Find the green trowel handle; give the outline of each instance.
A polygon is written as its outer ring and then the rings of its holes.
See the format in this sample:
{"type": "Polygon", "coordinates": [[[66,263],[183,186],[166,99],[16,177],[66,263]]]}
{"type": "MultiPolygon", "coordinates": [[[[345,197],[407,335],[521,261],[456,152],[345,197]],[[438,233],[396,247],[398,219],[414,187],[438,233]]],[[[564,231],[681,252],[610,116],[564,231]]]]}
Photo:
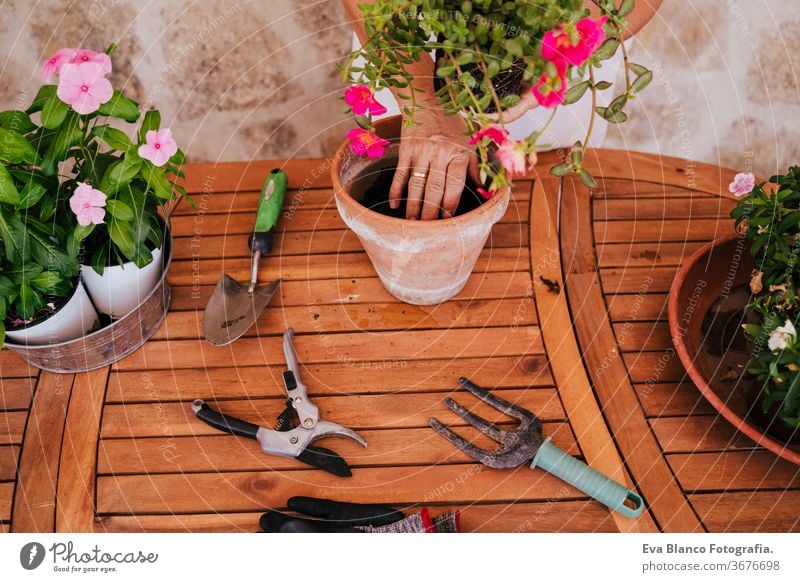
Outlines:
{"type": "Polygon", "coordinates": [[[539,449],[531,464],[531,468],[540,468],[558,477],[611,509],[631,518],[639,517],[644,509],[644,502],[638,494],[595,470],[555,446],[549,436],[539,449]]]}
{"type": "Polygon", "coordinates": [[[264,183],[259,200],[255,225],[248,242],[251,251],[258,251],[262,256],[268,254],[271,250],[273,245],[274,229],[277,222],[284,202],[287,186],[287,176],[282,170],[274,169],[270,173],[264,183]]]}

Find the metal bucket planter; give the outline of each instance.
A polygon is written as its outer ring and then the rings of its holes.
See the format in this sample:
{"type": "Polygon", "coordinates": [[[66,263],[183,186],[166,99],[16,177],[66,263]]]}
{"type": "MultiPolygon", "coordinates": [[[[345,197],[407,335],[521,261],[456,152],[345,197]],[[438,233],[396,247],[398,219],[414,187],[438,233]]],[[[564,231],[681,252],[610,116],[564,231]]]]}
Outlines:
{"type": "Polygon", "coordinates": [[[5,341],[5,347],[18,353],[33,366],[44,370],[61,373],[76,373],[108,366],[137,350],[157,331],[166,316],[171,298],[171,288],[167,281],[167,276],[172,257],[173,240],[169,230],[164,243],[164,251],[162,255],[163,270],[159,280],[154,288],[138,307],[126,315],[110,324],[88,335],[69,341],[43,345],[21,345],[5,341]]]}

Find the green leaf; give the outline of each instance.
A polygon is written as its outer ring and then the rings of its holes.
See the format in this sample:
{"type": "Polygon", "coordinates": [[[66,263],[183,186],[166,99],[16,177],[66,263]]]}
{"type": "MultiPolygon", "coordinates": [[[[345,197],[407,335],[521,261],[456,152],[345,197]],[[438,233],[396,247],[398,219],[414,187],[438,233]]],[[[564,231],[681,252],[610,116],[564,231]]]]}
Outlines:
{"type": "Polygon", "coordinates": [[[581,180],[588,188],[593,189],[597,189],[597,184],[593,177],[585,169],[581,169],[578,173],[581,180]]]}
{"type": "Polygon", "coordinates": [[[35,164],[40,160],[36,150],[30,142],[21,135],[5,128],[0,127],[0,160],[4,161],[11,164],[35,164]]]}
{"type": "Polygon", "coordinates": [[[31,180],[25,185],[20,193],[20,201],[18,205],[19,209],[28,209],[37,203],[47,191],[47,188],[39,182],[35,182],[31,180]]]}
{"type": "Polygon", "coordinates": [[[0,297],[8,296],[14,293],[16,288],[13,282],[7,277],[3,275],[0,275],[0,297]]]}
{"type": "Polygon", "coordinates": [[[131,147],[132,143],[128,135],[122,131],[107,125],[98,125],[93,128],[91,133],[102,140],[112,148],[121,151],[126,151],[131,147]]]}
{"type": "Polygon", "coordinates": [[[132,100],[124,96],[119,90],[115,90],[110,100],[100,106],[98,110],[99,114],[118,118],[130,122],[134,122],[139,118],[140,114],[138,105],[132,100]]]}
{"type": "Polygon", "coordinates": [[[632,72],[637,76],[639,76],[647,72],[648,72],[648,70],[645,66],[630,62],[629,66],[632,72]]]}
{"type": "Polygon", "coordinates": [[[113,199],[109,199],[106,203],[106,211],[115,218],[122,221],[130,221],[134,219],[134,214],[131,208],[122,201],[113,199]]]}
{"type": "Polygon", "coordinates": [[[619,111],[614,113],[605,119],[610,123],[620,123],[624,122],[628,119],[628,115],[623,111],[619,111]]]}
{"type": "Polygon", "coordinates": [[[560,177],[569,174],[573,169],[572,164],[560,164],[551,168],[550,172],[552,175],[560,177]]]}
{"type": "Polygon", "coordinates": [[[48,291],[63,280],[60,274],[54,271],[44,271],[29,280],[31,286],[38,288],[44,291],[48,291]]]}
{"type": "Polygon", "coordinates": [[[580,100],[584,95],[591,85],[590,81],[585,81],[571,87],[567,92],[566,91],[564,104],[568,105],[576,102],[580,100]]]}
{"type": "Polygon", "coordinates": [[[58,169],[58,163],[65,160],[69,150],[80,142],[83,138],[83,133],[79,125],[79,116],[70,110],[66,119],[59,129],[53,141],[45,154],[42,164],[42,172],[48,176],[55,176],[58,169]]]}
{"type": "Polygon", "coordinates": [[[7,203],[16,206],[20,205],[20,195],[16,187],[13,179],[7,168],[0,164],[0,202],[7,203]]]}
{"type": "Polygon", "coordinates": [[[170,163],[177,165],[183,165],[186,161],[186,157],[184,153],[181,149],[178,149],[176,153],[169,159],[170,163]]]}
{"type": "Polygon", "coordinates": [[[596,60],[600,61],[605,60],[612,57],[616,52],[620,44],[619,40],[615,38],[609,38],[601,45],[599,49],[595,52],[593,56],[596,60]]]}
{"type": "Polygon", "coordinates": [[[595,108],[596,113],[602,117],[604,119],[608,119],[614,113],[608,108],[599,106],[595,108]]]}
{"type": "Polygon", "coordinates": [[[0,208],[0,236],[3,240],[7,260],[16,264],[24,262],[30,257],[31,248],[29,242],[29,234],[24,224],[14,214],[5,214],[0,208]]]}
{"type": "Polygon", "coordinates": [[[635,0],[623,0],[616,14],[621,18],[626,16],[632,12],[634,8],[635,4],[635,0]]]}
{"type": "MultiPolygon", "coordinates": [[[[623,107],[627,104],[628,98],[626,94],[622,94],[617,97],[609,104],[608,109],[612,114],[621,111],[623,107]]],[[[609,115],[608,120],[611,116],[609,115]]]]}
{"type": "Polygon", "coordinates": [[[77,260],[61,250],[57,247],[56,243],[33,229],[28,230],[31,240],[32,254],[35,260],[45,268],[55,270],[67,277],[71,277],[78,273],[79,267],[77,260]]]}
{"type": "Polygon", "coordinates": [[[116,219],[112,219],[108,227],[109,233],[111,239],[122,254],[131,261],[136,253],[136,247],[132,230],[129,223],[116,219]]]}
{"type": "Polygon", "coordinates": [[[647,71],[636,78],[631,85],[631,90],[636,93],[641,91],[650,84],[653,79],[653,74],[651,71],[647,71]]]}
{"type": "Polygon", "coordinates": [[[13,110],[0,112],[0,126],[20,134],[26,134],[36,129],[36,125],[31,120],[29,115],[23,111],[13,110]]]}
{"type": "Polygon", "coordinates": [[[444,78],[450,76],[455,72],[455,68],[453,64],[449,60],[445,60],[436,70],[436,76],[444,78]]]}
{"type": "Polygon", "coordinates": [[[49,196],[41,199],[39,210],[39,219],[43,221],[47,221],[51,219],[55,213],[56,210],[54,198],[49,196]]]}
{"type": "Polygon", "coordinates": [[[173,190],[171,182],[167,178],[163,170],[154,166],[151,162],[146,162],[142,169],[142,174],[149,187],[153,189],[157,197],[167,200],[173,198],[173,190]]]}
{"type": "Polygon", "coordinates": [[[52,94],[47,100],[44,105],[41,115],[41,121],[43,126],[48,129],[56,129],[62,124],[69,110],[69,105],[60,100],[56,94],[52,94]]]}
{"type": "Polygon", "coordinates": [[[110,165],[101,180],[100,186],[100,190],[109,195],[114,194],[133,180],[139,173],[142,166],[142,160],[125,157],[110,165]]]}
{"type": "Polygon", "coordinates": [[[600,91],[606,90],[607,89],[614,85],[613,84],[609,82],[605,81],[600,81],[596,83],[595,84],[595,88],[600,91]]]}
{"type": "Polygon", "coordinates": [[[108,246],[104,245],[98,249],[91,257],[91,267],[98,275],[102,276],[108,259],[108,246]]]}
{"type": "Polygon", "coordinates": [[[25,319],[33,317],[35,313],[35,294],[33,289],[26,283],[22,283],[19,288],[19,294],[17,303],[19,307],[20,315],[25,319]]]}
{"type": "Polygon", "coordinates": [[[146,133],[152,130],[156,131],[160,129],[161,121],[161,117],[158,110],[150,110],[145,113],[141,126],[138,133],[139,137],[139,143],[145,143],[146,139],[146,133]]]}
{"type": "Polygon", "coordinates": [[[29,115],[30,114],[40,111],[44,108],[45,104],[50,98],[52,96],[56,95],[57,86],[51,84],[49,85],[44,85],[40,88],[31,105],[26,111],[29,115]]]}

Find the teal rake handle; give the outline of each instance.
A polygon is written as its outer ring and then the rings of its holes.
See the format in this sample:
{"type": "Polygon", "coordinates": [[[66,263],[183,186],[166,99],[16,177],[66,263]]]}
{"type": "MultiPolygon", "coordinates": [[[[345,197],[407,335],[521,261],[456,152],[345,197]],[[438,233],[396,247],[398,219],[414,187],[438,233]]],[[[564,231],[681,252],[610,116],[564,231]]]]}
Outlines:
{"type": "Polygon", "coordinates": [[[551,442],[551,437],[547,437],[532,460],[531,468],[540,468],[580,490],[599,502],[627,517],[635,518],[640,516],[644,508],[643,499],[636,493],[590,467],[581,461],[564,452],[551,442]],[[632,503],[633,507],[625,504],[626,500],[632,503]]]}

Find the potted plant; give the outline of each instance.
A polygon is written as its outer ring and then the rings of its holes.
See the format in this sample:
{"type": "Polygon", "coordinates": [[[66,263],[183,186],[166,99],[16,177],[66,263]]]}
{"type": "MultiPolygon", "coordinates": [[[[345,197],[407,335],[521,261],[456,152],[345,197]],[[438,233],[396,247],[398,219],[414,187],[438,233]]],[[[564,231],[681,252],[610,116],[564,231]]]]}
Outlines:
{"type": "Polygon", "coordinates": [[[750,254],[756,264],[750,279],[750,288],[754,296],[747,307],[754,320],[742,326],[753,347],[753,355],[746,372],[755,380],[755,385],[749,396],[751,417],[771,434],[787,442],[800,442],[800,343],[796,332],[800,313],[800,298],[797,294],[797,287],[800,276],[798,257],[800,250],[800,166],[794,166],[784,175],[771,177],[772,188],[766,189],[764,184],[755,184],[751,175],[741,175],[731,187],[744,196],[732,213],[750,244],[750,254]]]}
{"type": "Polygon", "coordinates": [[[60,164],[68,172],[60,179],[59,220],[66,231],[66,250],[71,258],[80,260],[83,280],[97,308],[113,318],[119,318],[136,308],[155,285],[162,272],[166,207],[185,191],[172,180],[183,175],[179,167],[185,159],[167,128],[162,128],[159,111],[151,110],[143,115],[138,104],[113,88],[106,77],[111,72],[113,44],[105,53],[97,53],[84,49],[61,49],[43,65],[42,75],[46,81],[57,75],[57,83],[42,86],[27,113],[40,113],[40,124],[29,137],[35,142],[41,136],[42,162],[39,172],[53,179],[60,164]],[[142,119],[133,137],[111,124],[116,120],[132,124],[142,119]]]}
{"type": "Polygon", "coordinates": [[[0,348],[7,339],[22,344],[43,344],[60,342],[82,336],[98,325],[98,316],[79,278],[79,263],[64,251],[67,231],[53,220],[59,193],[58,185],[30,169],[41,159],[34,147],[17,132],[32,129],[32,125],[25,114],[18,112],[0,112],[0,235],[0,348]]]}
{"type": "Polygon", "coordinates": [[[156,282],[164,286],[166,207],[186,192],[173,182],[184,159],[167,129],[162,129],[158,111],[142,113],[138,105],[110,85],[112,44],[103,54],[86,49],[61,49],[44,63],[41,74],[45,80],[27,111],[0,111],[0,330],[10,346],[39,367],[60,371],[75,371],[108,364],[134,349],[153,333],[165,314],[170,290],[151,298],[156,282]],[[147,298],[141,316],[110,324],[109,317],[101,322],[93,304],[112,317],[122,317],[147,298]],[[112,125],[142,121],[133,137],[112,125]],[[117,270],[128,277],[120,280],[117,270]],[[56,75],[58,84],[48,83],[56,75]]]}
{"type": "Polygon", "coordinates": [[[597,184],[581,163],[591,131],[595,114],[615,124],[628,118],[623,107],[652,80],[652,72],[625,59],[625,88],[607,107],[594,107],[598,91],[608,91],[612,84],[595,81],[594,70],[617,51],[627,15],[634,9],[634,1],[597,0],[601,15],[598,19],[590,18],[582,0],[543,0],[539,2],[490,0],[471,1],[379,0],[360,6],[368,38],[341,68],[345,77],[353,82],[343,95],[359,127],[351,130],[338,152],[332,170],[337,206],[345,222],[358,234],[386,288],[401,299],[413,303],[437,303],[450,298],[463,287],[492,226],[507,208],[512,177],[527,173],[536,161],[537,139],[548,129],[544,126],[522,140],[511,140],[503,122],[503,111],[519,102],[521,93],[534,97],[541,107],[553,109],[576,102],[590,91],[593,105],[586,138],[575,143],[565,160],[550,170],[556,176],[575,172],[590,188],[597,184]],[[365,190],[360,177],[378,174],[394,166],[401,126],[399,121],[375,123],[373,118],[387,111],[375,98],[375,91],[388,87],[400,93],[408,103],[403,112],[403,123],[412,124],[419,105],[409,67],[432,50],[437,52],[436,81],[438,104],[448,115],[460,115],[478,153],[480,183],[470,187],[478,208],[484,200],[496,199],[487,210],[470,209],[462,215],[439,220],[433,225],[417,221],[388,220],[357,203],[365,190]]]}

